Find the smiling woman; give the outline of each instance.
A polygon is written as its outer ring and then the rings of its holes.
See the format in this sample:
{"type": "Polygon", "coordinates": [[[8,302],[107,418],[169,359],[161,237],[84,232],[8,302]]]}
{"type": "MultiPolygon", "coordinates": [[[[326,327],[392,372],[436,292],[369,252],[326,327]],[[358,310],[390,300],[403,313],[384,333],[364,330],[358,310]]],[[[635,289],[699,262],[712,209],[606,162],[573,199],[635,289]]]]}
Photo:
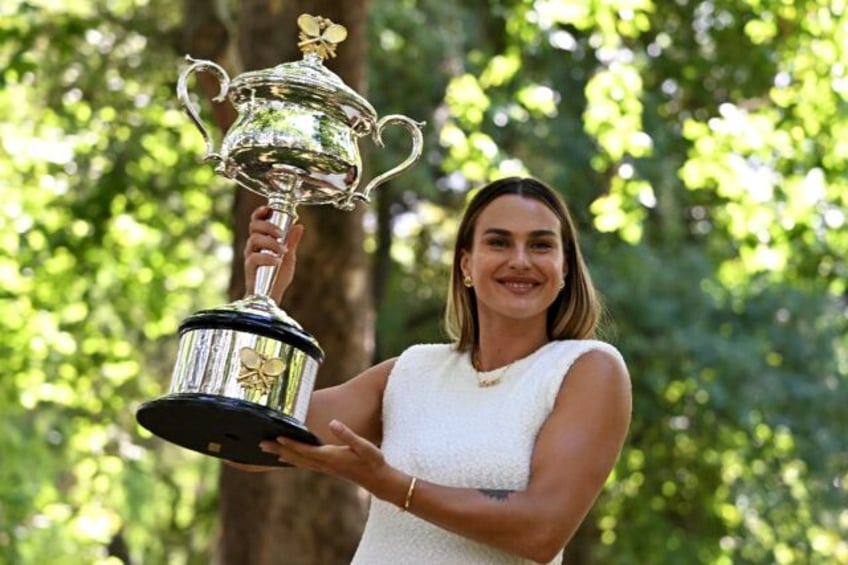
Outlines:
{"type": "MultiPolygon", "coordinates": [[[[287,438],[261,442],[260,448],[293,465],[341,477],[362,486],[373,495],[369,518],[353,563],[556,563],[594,502],[615,463],[629,427],[631,408],[630,380],[624,361],[613,346],[593,339],[601,308],[581,254],[568,208],[555,191],[533,178],[506,178],[482,188],[471,201],[462,219],[455,249],[446,322],[454,343],[417,345],[338,386],[313,392],[306,424],[325,444],[321,446],[304,445],[287,438]]],[[[291,279],[300,229],[284,245],[279,230],[268,221],[269,209],[262,207],[253,214],[245,261],[249,289],[258,266],[280,264],[281,275],[271,295],[279,301],[291,279]]]]}

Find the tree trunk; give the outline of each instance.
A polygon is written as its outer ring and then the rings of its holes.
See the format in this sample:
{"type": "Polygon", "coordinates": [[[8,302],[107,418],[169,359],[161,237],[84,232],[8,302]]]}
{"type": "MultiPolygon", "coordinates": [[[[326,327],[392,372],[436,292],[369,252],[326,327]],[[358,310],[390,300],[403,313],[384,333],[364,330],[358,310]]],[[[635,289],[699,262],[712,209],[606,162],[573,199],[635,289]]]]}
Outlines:
{"type": "MultiPolygon", "coordinates": [[[[214,560],[222,565],[319,564],[348,563],[361,533],[365,511],[365,496],[354,485],[306,471],[290,469],[259,474],[240,472],[223,465],[220,480],[220,537],[214,560]]],[[[301,207],[297,210],[306,231],[298,253],[296,277],[285,298],[284,308],[317,339],[327,355],[319,374],[317,388],[336,384],[364,369],[371,360],[373,317],[367,259],[363,248],[362,205],[352,212],[340,212],[329,206],[301,207]]],[[[322,1],[241,0],[235,36],[228,49],[210,49],[217,61],[230,71],[256,70],[299,59],[296,18],[303,12],[326,17],[348,28],[348,37],[337,49],[338,56],[326,64],[356,91],[364,94],[367,1],[359,0],[340,2],[322,1]],[[244,68],[231,69],[237,58],[244,68]],[[226,56],[237,45],[236,57],[226,56]]],[[[250,213],[265,199],[236,187],[234,210],[235,237],[230,299],[240,298],[244,294],[243,253],[250,213]]],[[[225,21],[199,27],[189,20],[208,21],[207,14],[216,11],[208,2],[186,0],[186,33],[202,39],[227,36],[219,30],[230,28],[225,21]]],[[[215,116],[223,132],[230,126],[232,117],[220,112],[215,116]]],[[[189,36],[188,47],[198,43],[189,36]]]]}

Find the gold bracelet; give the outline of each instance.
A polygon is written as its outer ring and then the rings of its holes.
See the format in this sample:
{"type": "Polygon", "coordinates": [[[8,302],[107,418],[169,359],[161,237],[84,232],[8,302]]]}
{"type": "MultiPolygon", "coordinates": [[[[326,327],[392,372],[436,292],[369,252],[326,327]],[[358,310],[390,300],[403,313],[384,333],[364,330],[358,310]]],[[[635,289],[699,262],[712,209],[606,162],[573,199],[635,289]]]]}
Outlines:
{"type": "Polygon", "coordinates": [[[417,482],[417,478],[413,476],[410,482],[402,509],[402,511],[407,511],[409,508],[414,491],[417,482]]]}

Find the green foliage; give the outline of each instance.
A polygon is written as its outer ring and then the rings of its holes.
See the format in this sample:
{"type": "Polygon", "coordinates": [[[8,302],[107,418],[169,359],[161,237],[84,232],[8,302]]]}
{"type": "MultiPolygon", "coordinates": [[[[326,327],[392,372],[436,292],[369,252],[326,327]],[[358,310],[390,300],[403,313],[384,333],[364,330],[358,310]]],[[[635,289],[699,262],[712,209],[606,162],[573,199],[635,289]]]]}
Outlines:
{"type": "Polygon", "coordinates": [[[622,247],[620,243],[603,242],[616,248],[614,266],[599,262],[598,279],[616,313],[617,341],[625,348],[634,376],[634,419],[629,444],[607,496],[612,513],[600,518],[600,526],[611,545],[599,553],[604,562],[622,553],[651,555],[657,563],[697,562],[712,563],[817,562],[815,556],[840,562],[841,517],[846,450],[843,430],[848,423],[843,409],[844,363],[834,358],[834,351],[844,350],[845,320],[826,295],[807,292],[760,277],[751,281],[743,300],[717,280],[695,248],[672,254],[640,247],[622,247]],[[693,276],[667,276],[672,268],[693,276]],[[631,273],[624,281],[620,271],[631,273]]]}
{"type": "MultiPolygon", "coordinates": [[[[368,215],[377,286],[379,358],[395,355],[411,342],[443,340],[441,317],[456,222],[471,188],[497,176],[532,173],[561,188],[583,232],[586,255],[615,323],[608,337],[623,351],[632,373],[635,402],[631,436],[607,489],[568,553],[574,563],[848,563],[846,388],[848,384],[848,318],[846,314],[848,81],[844,64],[848,10],[839,2],[757,0],[749,2],[507,0],[449,3],[433,0],[372,3],[368,98],[382,115],[398,112],[427,122],[425,156],[417,167],[379,189],[368,215]]],[[[137,405],[164,392],[174,356],[176,326],[192,310],[222,302],[230,257],[230,188],[197,162],[203,143],[179,108],[173,90],[180,63],[172,47],[173,30],[180,25],[179,8],[165,1],[60,3],[45,0],[0,6],[0,110],[3,114],[0,168],[0,353],[6,378],[0,380],[0,424],[4,429],[0,470],[0,561],[12,563],[110,562],[126,547],[137,563],[206,563],[214,525],[216,463],[155,440],[133,422],[137,405]]],[[[386,171],[407,153],[401,132],[388,132],[385,149],[368,151],[370,172],[386,171]]]]}
{"type": "Polygon", "coordinates": [[[214,464],[160,443],[136,425],[133,415],[140,402],[165,392],[178,322],[201,302],[221,301],[230,250],[228,218],[229,195],[206,168],[196,166],[201,143],[175,102],[173,87],[179,64],[167,43],[167,26],[176,24],[178,13],[166,3],[134,6],[130,3],[19,3],[0,19],[3,67],[0,111],[10,118],[1,126],[5,158],[0,161],[0,269],[3,279],[0,352],[6,377],[0,383],[0,421],[4,430],[0,490],[0,561],[8,563],[106,562],[108,547],[128,546],[131,558],[145,562],[205,562],[214,500],[214,464]]]}

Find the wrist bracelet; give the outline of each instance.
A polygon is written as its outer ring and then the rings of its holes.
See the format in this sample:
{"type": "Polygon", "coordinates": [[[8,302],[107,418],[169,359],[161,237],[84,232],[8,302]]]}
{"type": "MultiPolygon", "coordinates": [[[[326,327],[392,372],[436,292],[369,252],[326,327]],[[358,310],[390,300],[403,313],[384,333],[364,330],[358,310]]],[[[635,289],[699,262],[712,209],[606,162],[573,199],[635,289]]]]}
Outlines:
{"type": "Polygon", "coordinates": [[[413,476],[410,482],[406,495],[403,506],[401,510],[406,512],[409,508],[414,491],[417,482],[417,478],[413,476]]]}

